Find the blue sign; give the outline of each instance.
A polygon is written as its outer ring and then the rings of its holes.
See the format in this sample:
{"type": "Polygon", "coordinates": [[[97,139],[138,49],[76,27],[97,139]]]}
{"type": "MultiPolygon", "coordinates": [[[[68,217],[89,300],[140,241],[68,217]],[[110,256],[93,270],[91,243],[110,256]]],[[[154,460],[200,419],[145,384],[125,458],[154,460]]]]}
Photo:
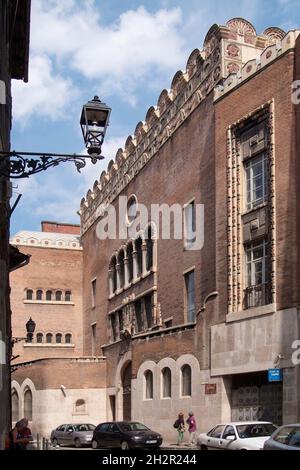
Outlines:
{"type": "Polygon", "coordinates": [[[268,381],[271,382],[279,382],[283,380],[282,369],[269,369],[268,374],[268,381]]]}

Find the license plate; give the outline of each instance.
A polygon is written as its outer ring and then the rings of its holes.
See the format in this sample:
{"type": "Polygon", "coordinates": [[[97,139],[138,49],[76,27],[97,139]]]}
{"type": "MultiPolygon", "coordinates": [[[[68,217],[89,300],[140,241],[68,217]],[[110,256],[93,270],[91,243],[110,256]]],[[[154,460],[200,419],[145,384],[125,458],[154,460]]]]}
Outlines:
{"type": "Polygon", "coordinates": [[[145,444],[153,444],[157,443],[157,440],[149,440],[145,442],[147,443],[145,444]]]}

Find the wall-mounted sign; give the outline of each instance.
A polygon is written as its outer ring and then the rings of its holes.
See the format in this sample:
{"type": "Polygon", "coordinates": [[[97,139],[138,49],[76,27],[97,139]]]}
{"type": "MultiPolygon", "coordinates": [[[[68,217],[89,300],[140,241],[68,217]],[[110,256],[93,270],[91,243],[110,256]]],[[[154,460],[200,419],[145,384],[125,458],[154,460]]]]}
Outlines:
{"type": "Polygon", "coordinates": [[[269,369],[268,374],[268,381],[271,382],[278,382],[282,381],[283,377],[282,373],[282,369],[269,369]]]}
{"type": "Polygon", "coordinates": [[[207,395],[216,394],[217,392],[217,385],[216,383],[213,383],[209,384],[205,384],[205,394],[207,395]]]}

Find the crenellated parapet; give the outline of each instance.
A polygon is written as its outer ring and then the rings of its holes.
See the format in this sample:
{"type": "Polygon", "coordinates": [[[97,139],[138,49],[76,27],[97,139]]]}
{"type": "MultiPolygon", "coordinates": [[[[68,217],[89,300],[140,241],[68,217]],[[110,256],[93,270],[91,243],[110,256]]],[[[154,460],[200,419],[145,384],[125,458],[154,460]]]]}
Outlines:
{"type": "Polygon", "coordinates": [[[207,96],[214,91],[214,100],[218,99],[229,90],[275,58],[289,48],[294,47],[296,38],[299,32],[291,32],[287,34],[279,28],[269,28],[261,35],[257,35],[256,31],[252,24],[242,18],[233,18],[225,26],[213,25],[208,32],[205,38],[202,50],[196,49],[192,52],[187,61],[185,70],[176,71],[169,90],[165,89],[161,92],[156,106],[151,106],[147,112],[144,121],[140,121],[137,125],[133,136],[128,136],[123,149],[118,150],[114,160],[110,161],[107,169],[93,185],[93,191],[89,190],[86,197],[82,199],[79,212],[81,217],[81,229],[83,235],[99,216],[98,208],[112,202],[141,170],[207,96]]]}

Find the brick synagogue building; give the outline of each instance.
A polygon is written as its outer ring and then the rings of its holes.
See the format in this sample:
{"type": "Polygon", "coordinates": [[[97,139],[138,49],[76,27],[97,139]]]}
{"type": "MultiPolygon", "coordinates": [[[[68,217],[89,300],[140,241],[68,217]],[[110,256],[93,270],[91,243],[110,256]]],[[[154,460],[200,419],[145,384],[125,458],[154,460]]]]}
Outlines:
{"type": "MultiPolygon", "coordinates": [[[[31,254],[31,265],[16,273],[18,288],[13,287],[13,316],[25,325],[28,302],[37,325],[35,344],[23,345],[13,378],[15,420],[27,410],[32,418],[32,427],[45,435],[62,423],[84,421],[96,424],[108,420],[137,420],[162,433],[165,439],[174,439],[173,422],[179,411],[193,411],[198,422],[198,431],[204,431],[225,420],[267,419],[279,424],[300,421],[300,370],[295,359],[295,342],[300,339],[300,275],[298,214],[300,209],[300,106],[296,106],[292,94],[293,83],[300,78],[300,30],[285,32],[273,26],[259,35],[248,21],[235,17],[224,26],[213,25],[205,37],[203,48],[192,52],[183,71],[175,73],[170,90],[165,89],[125,143],[80,204],[81,231],[80,242],[68,256],[77,258],[76,268],[69,266],[67,252],[60,257],[57,246],[22,248],[22,252],[31,254]],[[102,208],[109,203],[119,212],[120,196],[127,197],[126,211],[120,211],[118,223],[130,228],[143,205],[150,211],[151,205],[181,205],[185,229],[183,238],[164,239],[150,217],[134,238],[126,235],[101,240],[98,235],[99,224],[106,215],[102,208]],[[187,235],[195,225],[196,206],[204,207],[203,247],[195,247],[187,235]],[[49,270],[38,264],[37,257],[61,262],[62,276],[54,283],[49,270]],[[275,368],[282,369],[282,380],[273,384],[268,381],[268,371],[275,368]],[[58,346],[49,345],[47,338],[59,336],[58,346]],[[58,290],[64,301],[51,300],[58,290]],[[49,298],[36,300],[37,290],[49,298]],[[31,277],[35,266],[38,280],[31,277]],[[68,305],[77,297],[75,306],[68,305]]],[[[12,242],[19,247],[21,238],[12,242]]]]}

